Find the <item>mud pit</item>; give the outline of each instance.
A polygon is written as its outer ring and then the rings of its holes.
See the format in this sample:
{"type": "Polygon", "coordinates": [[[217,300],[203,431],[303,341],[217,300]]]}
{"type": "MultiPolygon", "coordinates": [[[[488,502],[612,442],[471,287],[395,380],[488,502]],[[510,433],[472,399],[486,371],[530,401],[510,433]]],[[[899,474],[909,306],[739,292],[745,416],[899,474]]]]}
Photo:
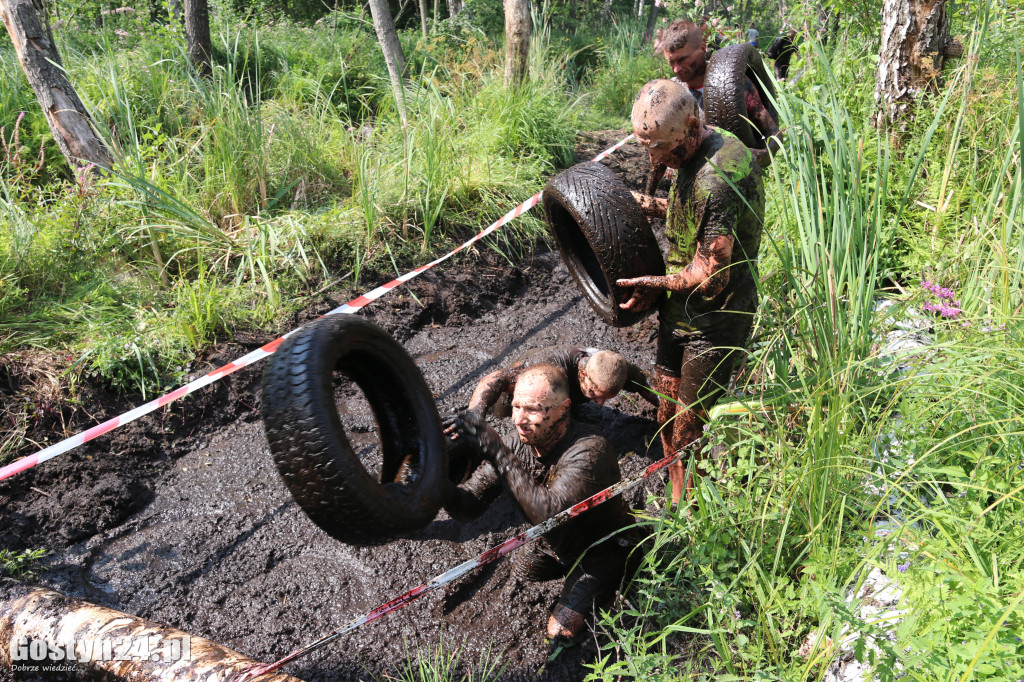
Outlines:
{"type": "MultiPolygon", "coordinates": [[[[154,414],[62,457],[0,483],[0,547],[52,549],[39,582],[75,597],[159,621],[209,638],[259,660],[272,661],[524,529],[524,519],[506,495],[473,524],[459,524],[442,515],[414,537],[375,547],[352,547],[337,542],[315,527],[291,500],[270,459],[258,412],[261,363],[229,377],[163,414],[154,414]]],[[[412,281],[411,285],[371,305],[364,314],[392,333],[415,359],[444,412],[465,406],[478,378],[528,348],[560,343],[613,349],[652,372],[656,318],[627,329],[609,328],[592,313],[555,253],[543,252],[513,267],[490,250],[482,249],[412,281]]],[[[538,675],[548,653],[542,639],[548,612],[558,596],[562,580],[512,585],[509,575],[513,555],[403,608],[286,667],[284,671],[307,680],[349,680],[381,678],[421,650],[427,656],[443,644],[446,659],[459,652],[466,671],[488,655],[505,666],[504,679],[581,680],[596,652],[595,638],[563,653],[538,675]]],[[[624,474],[633,473],[660,456],[653,408],[624,394],[606,406],[584,405],[578,417],[600,428],[620,455],[624,474]]],[[[604,162],[621,174],[630,188],[641,190],[648,163],[640,148],[630,143],[604,162]]],[[[591,134],[578,153],[581,161],[622,138],[622,131],[591,134]]],[[[249,349],[235,343],[222,346],[208,360],[212,369],[249,349]]],[[[640,506],[647,492],[664,492],[664,481],[657,477],[628,498],[640,506]]],[[[342,293],[303,316],[303,322],[347,300],[342,293]]],[[[255,338],[243,345],[253,347],[271,339],[255,338]]]]}

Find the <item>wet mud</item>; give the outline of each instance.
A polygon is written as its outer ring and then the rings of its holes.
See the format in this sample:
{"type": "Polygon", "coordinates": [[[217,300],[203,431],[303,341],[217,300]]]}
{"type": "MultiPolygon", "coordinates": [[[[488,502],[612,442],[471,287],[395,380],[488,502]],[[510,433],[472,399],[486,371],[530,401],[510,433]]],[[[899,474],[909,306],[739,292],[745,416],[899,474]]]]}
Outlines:
{"type": "MultiPolygon", "coordinates": [[[[456,523],[442,512],[431,525],[411,537],[372,547],[347,546],[329,537],[306,518],[283,485],[270,458],[259,415],[261,365],[257,363],[167,408],[0,484],[0,548],[50,548],[36,581],[66,595],[164,623],[212,640],[258,660],[273,661],[526,528],[525,519],[506,495],[471,524],[456,523]]],[[[397,338],[419,365],[442,411],[464,408],[478,379],[529,348],[559,343],[614,349],[653,375],[656,317],[620,330],[599,321],[556,254],[539,245],[532,256],[514,264],[483,247],[424,275],[367,308],[363,313],[397,338]]],[[[581,680],[597,654],[598,634],[548,663],[543,627],[560,591],[561,580],[524,584],[512,578],[509,558],[465,577],[287,666],[283,671],[306,680],[365,680],[400,674],[403,661],[442,650],[468,671],[482,660],[500,660],[503,680],[581,680]]],[[[624,393],[604,406],[585,404],[576,416],[602,430],[619,456],[624,474],[636,472],[661,455],[653,407],[624,393]]],[[[606,161],[632,189],[641,190],[649,166],[645,152],[630,143],[606,161]]],[[[219,345],[196,370],[197,375],[233,359],[273,338],[255,335],[219,345]]],[[[588,133],[577,154],[584,161],[624,136],[622,131],[588,133]]],[[[290,323],[287,330],[348,300],[351,291],[337,291],[290,323]]],[[[71,421],[55,417],[33,424],[31,438],[56,440],[71,421]]],[[[664,479],[656,478],[629,496],[630,505],[642,506],[647,493],[664,494],[664,479]]],[[[89,397],[106,400],[91,416],[110,417],[129,406],[97,393],[89,397]]],[[[0,400],[17,400],[17,385],[0,383],[0,400]]],[[[378,283],[364,280],[361,291],[378,283]]]]}

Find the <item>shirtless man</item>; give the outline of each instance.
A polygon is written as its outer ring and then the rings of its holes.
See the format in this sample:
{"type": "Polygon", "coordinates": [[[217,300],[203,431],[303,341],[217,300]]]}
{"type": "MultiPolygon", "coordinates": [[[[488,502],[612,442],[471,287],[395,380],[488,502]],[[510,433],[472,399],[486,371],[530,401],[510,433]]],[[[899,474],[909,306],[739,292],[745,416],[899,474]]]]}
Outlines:
{"type": "MultiPolygon", "coordinates": [[[[537,524],[621,480],[617,459],[607,441],[570,419],[568,383],[563,371],[550,364],[536,364],[524,370],[518,377],[511,406],[516,433],[505,444],[479,413],[464,411],[446,423],[458,439],[468,441],[486,461],[465,485],[449,485],[445,508],[455,520],[466,521],[483,513],[503,489],[508,490],[531,523],[537,524]]],[[[575,642],[585,631],[587,617],[595,607],[610,602],[627,571],[631,550],[636,544],[628,528],[634,523],[621,497],[615,497],[556,528],[517,559],[513,572],[520,578],[537,581],[566,576],[561,597],[548,618],[546,632],[553,647],[575,642]]]]}
{"type": "Polygon", "coordinates": [[[652,404],[657,405],[657,398],[650,389],[644,372],[617,353],[589,348],[583,349],[567,345],[561,345],[535,349],[526,352],[513,364],[489,374],[480,381],[470,400],[468,410],[483,414],[496,405],[494,413],[497,417],[509,417],[508,400],[515,389],[518,378],[527,367],[542,363],[551,364],[561,369],[568,379],[569,398],[574,406],[590,400],[602,405],[623,390],[635,393],[652,404]]]}
{"type": "MultiPolygon", "coordinates": [[[[658,415],[665,454],[678,451],[700,439],[707,414],[729,383],[732,369],[747,341],[758,302],[756,263],[761,239],[764,208],[762,172],[748,148],[731,134],[703,124],[689,89],[674,81],[659,79],[645,84],[633,105],[632,122],[639,143],[648,148],[652,164],[666,164],[678,171],[667,200],[637,195],[645,214],[664,217],[670,248],[665,275],[617,280],[620,286],[635,287],[629,300],[619,305],[626,310],[646,310],[665,291],[660,313],[655,388],[661,395],[677,397],[677,402],[662,399],[658,415]]],[[[673,501],[678,501],[684,486],[691,491],[693,483],[685,478],[685,464],[680,461],[670,467],[673,501]]],[[[701,452],[694,453],[699,468],[701,452]]]]}

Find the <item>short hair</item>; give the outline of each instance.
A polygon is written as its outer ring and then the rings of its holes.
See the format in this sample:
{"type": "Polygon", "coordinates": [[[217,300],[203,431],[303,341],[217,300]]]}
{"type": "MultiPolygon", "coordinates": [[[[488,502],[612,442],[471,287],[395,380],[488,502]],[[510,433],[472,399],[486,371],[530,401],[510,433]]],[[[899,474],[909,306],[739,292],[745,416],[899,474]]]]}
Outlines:
{"type": "Polygon", "coordinates": [[[682,48],[697,41],[704,41],[704,33],[694,22],[687,19],[677,19],[668,25],[663,35],[663,49],[667,51],[674,51],[682,48]]]}
{"type": "Polygon", "coordinates": [[[628,375],[628,363],[620,354],[602,349],[590,357],[587,361],[584,368],[593,383],[603,392],[618,394],[625,385],[628,375]]]}
{"type": "Polygon", "coordinates": [[[534,377],[541,378],[546,382],[553,397],[560,403],[569,398],[568,381],[567,377],[563,370],[550,363],[538,363],[523,370],[515,382],[517,387],[527,380],[534,377]]]}
{"type": "Polygon", "coordinates": [[[643,86],[637,96],[631,114],[631,119],[635,132],[640,136],[667,135],[671,131],[682,130],[691,115],[701,118],[698,106],[688,87],[675,81],[664,79],[654,79],[643,86]]]}

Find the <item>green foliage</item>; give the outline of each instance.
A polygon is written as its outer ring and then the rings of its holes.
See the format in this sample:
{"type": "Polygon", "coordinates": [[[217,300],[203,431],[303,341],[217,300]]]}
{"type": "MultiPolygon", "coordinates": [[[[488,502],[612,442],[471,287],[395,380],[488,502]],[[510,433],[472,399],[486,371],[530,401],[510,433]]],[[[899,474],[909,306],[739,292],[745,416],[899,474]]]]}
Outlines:
{"type": "Polygon", "coordinates": [[[31,580],[36,576],[37,564],[50,552],[44,549],[28,550],[18,552],[6,549],[0,549],[0,577],[8,576],[15,579],[31,580]]]}

